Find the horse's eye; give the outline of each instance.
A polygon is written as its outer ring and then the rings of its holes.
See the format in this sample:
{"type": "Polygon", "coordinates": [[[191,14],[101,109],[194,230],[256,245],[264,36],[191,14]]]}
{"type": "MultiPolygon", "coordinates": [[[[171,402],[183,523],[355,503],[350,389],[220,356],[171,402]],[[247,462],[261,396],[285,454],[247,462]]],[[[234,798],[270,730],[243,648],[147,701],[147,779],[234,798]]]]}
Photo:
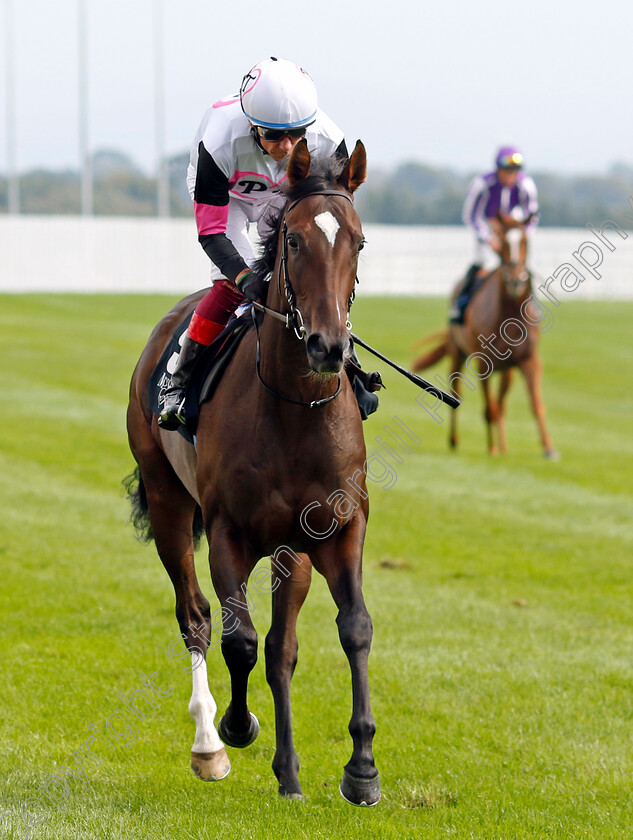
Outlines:
{"type": "Polygon", "coordinates": [[[365,246],[367,240],[363,239],[359,242],[358,246],[358,250],[359,252],[362,251],[365,246]]]}
{"type": "Polygon", "coordinates": [[[289,247],[293,250],[297,250],[299,246],[299,245],[298,241],[296,237],[290,234],[287,238],[287,243],[289,247]]]}

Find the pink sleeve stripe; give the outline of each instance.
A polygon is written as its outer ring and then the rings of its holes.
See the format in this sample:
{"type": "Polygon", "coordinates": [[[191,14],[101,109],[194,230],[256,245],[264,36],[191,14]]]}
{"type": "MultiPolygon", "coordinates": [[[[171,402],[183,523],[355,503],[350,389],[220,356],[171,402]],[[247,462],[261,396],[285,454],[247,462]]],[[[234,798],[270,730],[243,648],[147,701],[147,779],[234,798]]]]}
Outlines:
{"type": "Polygon", "coordinates": [[[194,211],[199,235],[225,233],[227,224],[229,211],[229,205],[219,206],[204,204],[194,201],[194,211]]]}

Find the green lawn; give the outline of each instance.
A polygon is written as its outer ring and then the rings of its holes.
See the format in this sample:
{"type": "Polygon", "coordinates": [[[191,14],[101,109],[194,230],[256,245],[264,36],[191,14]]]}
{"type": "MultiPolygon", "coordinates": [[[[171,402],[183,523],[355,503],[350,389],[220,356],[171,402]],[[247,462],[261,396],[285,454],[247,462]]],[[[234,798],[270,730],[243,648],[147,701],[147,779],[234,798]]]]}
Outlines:
{"type": "MultiPolygon", "coordinates": [[[[338,796],[338,781],[349,754],[350,676],[336,633],[334,606],[322,579],[316,579],[299,621],[300,657],[293,685],[294,717],[305,803],[279,801],[271,767],[274,739],[272,702],[260,661],[251,678],[251,706],[261,721],[261,736],[247,751],[230,750],[233,771],[222,783],[204,785],[188,769],[194,726],[186,711],[191,682],[167,651],[178,630],[173,611],[173,591],[153,547],[141,546],[133,537],[120,481],[133,468],[123,427],[129,374],[154,323],[174,301],[162,296],[0,296],[0,346],[3,360],[3,427],[0,436],[0,589],[2,662],[1,719],[1,838],[159,838],[163,840],[326,838],[596,838],[628,838],[632,832],[633,759],[632,396],[631,304],[567,302],[543,341],[547,419],[562,461],[544,461],[522,383],[517,379],[508,405],[508,456],[492,459],[486,453],[480,394],[469,395],[460,410],[461,449],[449,454],[446,426],[433,422],[415,401],[416,388],[378,362],[387,384],[379,412],[364,425],[369,452],[396,416],[423,440],[396,466],[397,479],[388,491],[374,483],[365,556],[365,595],[375,626],[369,677],[377,726],[375,749],[384,798],[374,810],[352,808],[338,796]],[[159,686],[174,688],[114,751],[96,745],[101,764],[86,763],[86,780],[66,775],[67,791],[49,778],[63,776],[60,766],[75,768],[73,754],[121,705],[117,691],[128,696],[141,686],[140,672],[156,673],[159,686]],[[38,805],[46,782],[65,810],[38,805]]],[[[414,340],[442,326],[445,304],[436,299],[359,299],[353,310],[354,332],[401,363],[410,364],[414,340]]],[[[222,711],[229,700],[227,672],[217,649],[209,655],[211,689],[222,711]]],[[[257,596],[253,618],[262,639],[270,610],[265,597],[257,596]]],[[[197,561],[205,592],[212,593],[203,550],[197,561]]]]}

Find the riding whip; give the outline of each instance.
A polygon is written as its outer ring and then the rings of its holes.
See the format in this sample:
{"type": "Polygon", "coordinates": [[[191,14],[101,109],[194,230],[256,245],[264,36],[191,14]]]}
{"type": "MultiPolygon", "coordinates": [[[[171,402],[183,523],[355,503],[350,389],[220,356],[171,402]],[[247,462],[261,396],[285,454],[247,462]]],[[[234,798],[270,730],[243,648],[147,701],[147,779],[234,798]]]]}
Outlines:
{"type": "Polygon", "coordinates": [[[353,341],[392,367],[420,388],[434,395],[440,400],[455,409],[461,404],[460,400],[446,393],[423,378],[407,370],[391,360],[373,348],[361,339],[356,334],[350,333],[353,341]]]}

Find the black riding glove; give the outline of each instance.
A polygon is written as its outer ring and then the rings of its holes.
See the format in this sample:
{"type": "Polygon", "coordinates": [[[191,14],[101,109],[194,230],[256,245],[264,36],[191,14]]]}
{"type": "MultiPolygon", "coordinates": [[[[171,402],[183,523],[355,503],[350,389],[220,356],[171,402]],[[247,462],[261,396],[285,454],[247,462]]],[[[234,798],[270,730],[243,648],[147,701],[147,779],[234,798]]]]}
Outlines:
{"type": "Polygon", "coordinates": [[[250,272],[240,279],[237,284],[238,288],[246,297],[252,301],[265,301],[267,284],[264,279],[250,272]]]}

